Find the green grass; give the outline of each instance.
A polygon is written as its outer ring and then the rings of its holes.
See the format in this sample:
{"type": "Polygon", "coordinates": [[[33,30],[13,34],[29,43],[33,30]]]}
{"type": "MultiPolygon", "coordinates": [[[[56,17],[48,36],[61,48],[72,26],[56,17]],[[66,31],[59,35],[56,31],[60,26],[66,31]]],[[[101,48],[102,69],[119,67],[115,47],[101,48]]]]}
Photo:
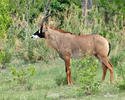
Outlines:
{"type": "MultiPolygon", "coordinates": [[[[17,69],[17,70],[30,66],[35,65],[36,68],[36,72],[34,76],[25,84],[24,85],[18,84],[14,81],[12,79],[11,68],[3,69],[0,70],[0,100],[125,100],[125,91],[122,91],[120,90],[112,84],[109,84],[109,70],[105,81],[106,82],[103,82],[100,88],[100,91],[92,95],[87,96],[86,94],[80,95],[78,94],[77,90],[79,87],[80,86],[75,73],[75,68],[72,68],[72,72],[73,82],[75,84],[69,85],[67,85],[66,82],[66,76],[64,64],[63,60],[59,59],[55,59],[57,60],[48,61],[50,62],[47,64],[43,62],[41,62],[33,64],[23,64],[22,61],[20,65],[18,61],[17,64],[13,62],[12,61],[12,65],[15,65],[17,69]]],[[[102,74],[102,70],[100,66],[99,66],[97,70],[98,70],[97,76],[97,80],[101,80],[102,74]]]]}

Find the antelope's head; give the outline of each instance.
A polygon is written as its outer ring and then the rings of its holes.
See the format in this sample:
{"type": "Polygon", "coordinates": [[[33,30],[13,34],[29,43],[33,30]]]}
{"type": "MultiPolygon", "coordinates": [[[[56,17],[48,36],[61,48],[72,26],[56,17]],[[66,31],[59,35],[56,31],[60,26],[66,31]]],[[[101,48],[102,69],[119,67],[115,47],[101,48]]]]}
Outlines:
{"type": "Polygon", "coordinates": [[[41,38],[45,38],[45,32],[43,32],[43,28],[40,28],[39,30],[34,33],[31,37],[33,39],[41,38]]]}
{"type": "Polygon", "coordinates": [[[50,16],[52,16],[53,14],[56,14],[54,12],[49,14],[48,13],[50,8],[49,6],[50,5],[50,2],[51,0],[48,0],[48,2],[44,10],[44,18],[42,20],[40,29],[34,33],[31,37],[32,39],[36,39],[36,38],[45,38],[46,29],[47,27],[44,25],[45,20],[50,16]],[[48,15],[47,14],[48,14],[48,15]]]}

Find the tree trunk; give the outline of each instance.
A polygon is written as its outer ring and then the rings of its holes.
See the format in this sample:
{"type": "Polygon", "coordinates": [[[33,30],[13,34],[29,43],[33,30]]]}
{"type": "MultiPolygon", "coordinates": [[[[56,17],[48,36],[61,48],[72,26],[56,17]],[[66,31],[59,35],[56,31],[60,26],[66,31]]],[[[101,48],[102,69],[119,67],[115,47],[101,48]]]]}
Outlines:
{"type": "Polygon", "coordinates": [[[35,5],[36,0],[33,0],[33,4],[35,5]]]}
{"type": "Polygon", "coordinates": [[[88,9],[92,9],[93,1],[94,0],[89,0],[88,5],[88,9]]]}
{"type": "Polygon", "coordinates": [[[86,19],[87,13],[87,6],[88,0],[81,0],[82,4],[83,16],[85,16],[84,23],[85,24],[87,24],[87,17],[86,19]]]}

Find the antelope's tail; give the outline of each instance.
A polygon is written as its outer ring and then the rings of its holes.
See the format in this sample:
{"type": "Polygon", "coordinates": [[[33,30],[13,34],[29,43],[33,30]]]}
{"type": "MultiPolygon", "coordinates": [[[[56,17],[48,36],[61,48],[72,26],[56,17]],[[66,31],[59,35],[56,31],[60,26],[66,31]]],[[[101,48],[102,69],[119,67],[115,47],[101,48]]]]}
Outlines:
{"type": "Polygon", "coordinates": [[[108,56],[109,56],[111,49],[111,45],[108,41],[109,49],[108,56]]]}

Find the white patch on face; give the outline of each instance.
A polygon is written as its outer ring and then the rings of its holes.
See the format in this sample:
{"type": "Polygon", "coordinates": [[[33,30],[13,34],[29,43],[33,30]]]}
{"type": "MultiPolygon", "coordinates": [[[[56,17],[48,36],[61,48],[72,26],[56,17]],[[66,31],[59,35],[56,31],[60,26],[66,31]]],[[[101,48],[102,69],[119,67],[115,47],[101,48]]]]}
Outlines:
{"type": "Polygon", "coordinates": [[[39,34],[41,32],[40,28],[39,30],[39,34]]]}
{"type": "Polygon", "coordinates": [[[32,39],[34,39],[34,40],[38,38],[40,38],[36,35],[32,35],[32,39]]]}

